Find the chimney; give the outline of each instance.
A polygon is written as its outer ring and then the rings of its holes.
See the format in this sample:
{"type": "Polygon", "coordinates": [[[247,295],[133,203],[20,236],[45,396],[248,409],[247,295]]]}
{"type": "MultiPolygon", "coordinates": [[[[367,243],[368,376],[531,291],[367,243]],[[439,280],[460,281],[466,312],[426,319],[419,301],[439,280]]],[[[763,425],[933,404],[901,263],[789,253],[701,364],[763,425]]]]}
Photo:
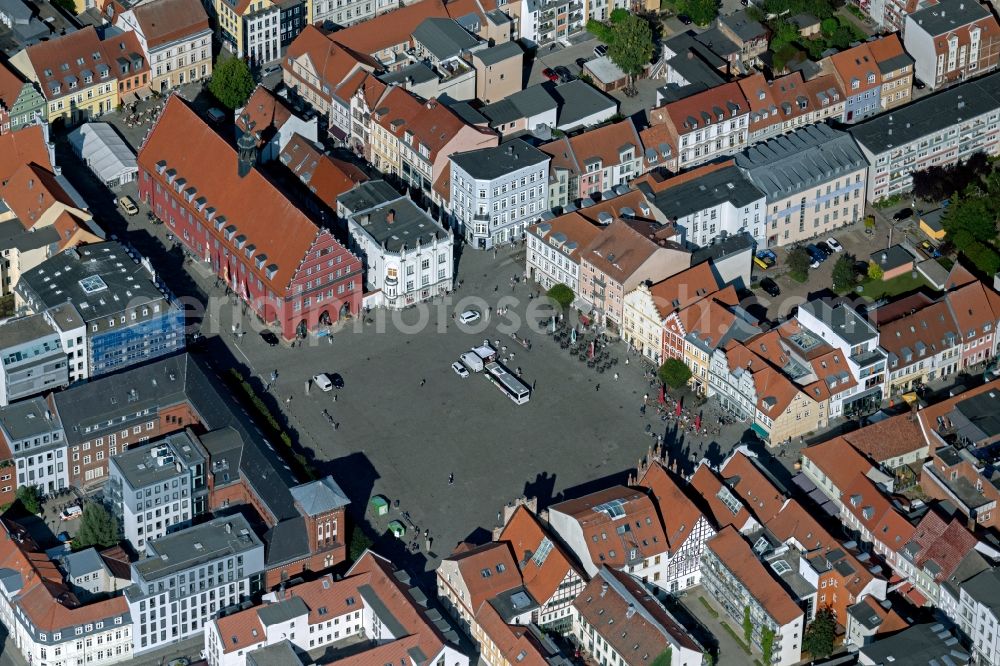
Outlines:
{"type": "Polygon", "coordinates": [[[394,209],[390,209],[387,214],[386,217],[386,222],[391,225],[394,221],[395,215],[395,211],[394,209]]]}
{"type": "Polygon", "coordinates": [[[225,525],[225,531],[228,535],[232,533],[232,524],[228,522],[225,525]]]}
{"type": "Polygon", "coordinates": [[[602,582],[600,595],[602,599],[606,594],[609,588],[609,586],[607,582],[602,582]]]}
{"type": "Polygon", "coordinates": [[[887,262],[887,253],[885,252],[884,251],[881,255],[881,262],[882,264],[886,264],[887,262]]]}

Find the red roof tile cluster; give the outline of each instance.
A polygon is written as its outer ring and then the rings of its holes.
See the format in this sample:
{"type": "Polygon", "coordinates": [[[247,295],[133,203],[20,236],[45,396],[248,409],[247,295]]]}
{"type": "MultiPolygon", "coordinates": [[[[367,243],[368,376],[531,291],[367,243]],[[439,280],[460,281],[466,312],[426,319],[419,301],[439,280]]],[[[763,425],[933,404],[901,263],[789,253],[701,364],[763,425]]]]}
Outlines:
{"type": "Polygon", "coordinates": [[[765,523],[777,515],[787,500],[785,496],[764,473],[747,453],[738,449],[720,467],[719,474],[727,484],[746,505],[759,521],[765,523]]]}
{"type": "Polygon", "coordinates": [[[696,470],[690,480],[691,487],[698,493],[707,507],[714,526],[718,529],[732,525],[738,530],[742,530],[753,519],[744,502],[731,491],[708,465],[702,464],[696,470]],[[722,497],[728,498],[724,502],[722,497]]]}
{"type": "MultiPolygon", "coordinates": [[[[295,598],[301,599],[308,610],[308,624],[313,625],[365,608],[365,602],[359,588],[370,589],[406,632],[390,645],[403,652],[417,646],[430,658],[438,654],[446,641],[439,630],[422,610],[418,601],[411,596],[410,592],[395,576],[396,569],[389,561],[369,551],[353,565],[342,580],[336,580],[328,574],[316,580],[276,592],[278,603],[295,598]]],[[[225,653],[252,649],[265,641],[266,634],[258,612],[266,603],[218,618],[214,621],[225,653]]],[[[383,663],[380,650],[388,647],[384,645],[379,648],[360,652],[361,660],[353,663],[363,664],[383,663]]]]}
{"type": "Polygon", "coordinates": [[[650,121],[652,125],[666,125],[670,131],[670,144],[676,146],[678,137],[730,119],[739,115],[748,113],[749,105],[738,83],[729,82],[653,109],[650,113],[650,121]]]}
{"type": "Polygon", "coordinates": [[[4,185],[20,168],[26,165],[34,164],[51,171],[53,167],[45,140],[44,130],[41,125],[31,125],[18,131],[0,135],[0,155],[5,156],[0,162],[0,186],[4,185]]]}
{"type": "MultiPolygon", "coordinates": [[[[238,173],[238,155],[234,148],[205,123],[180,97],[173,95],[169,100],[139,152],[138,161],[140,169],[152,174],[171,170],[186,181],[186,187],[197,189],[197,195],[207,200],[207,206],[215,209],[217,216],[222,216],[255,246],[258,253],[266,254],[266,264],[259,269],[252,261],[247,268],[278,294],[284,294],[298,267],[319,234],[319,228],[256,168],[241,178],[238,173]],[[270,277],[265,267],[271,264],[277,265],[277,271],[270,277]]],[[[224,235],[209,224],[204,226],[223,241],[224,235]]]]}
{"type": "Polygon", "coordinates": [[[12,605],[21,609],[30,623],[40,632],[58,632],[103,620],[112,625],[112,619],[128,614],[128,607],[124,596],[119,596],[83,605],[65,582],[57,566],[43,552],[39,552],[27,532],[18,524],[5,520],[0,520],[0,568],[15,571],[20,575],[23,585],[12,605]]]}
{"type": "Polygon", "coordinates": [[[772,418],[783,413],[801,390],[779,370],[748,347],[754,341],[749,341],[745,344],[736,340],[731,340],[724,346],[730,372],[750,372],[753,378],[757,396],[757,408],[772,418]]]}
{"type": "Polygon", "coordinates": [[[858,519],[870,533],[873,539],[877,540],[893,551],[899,551],[912,537],[914,529],[904,516],[897,512],[890,501],[873,482],[865,476],[857,476],[842,492],[841,501],[844,507],[858,519]]]}
{"type": "Polygon", "coordinates": [[[455,562],[469,593],[469,608],[475,610],[484,602],[489,600],[504,592],[523,585],[516,558],[511,549],[513,544],[503,541],[494,542],[460,552],[453,553],[448,559],[455,562]]]}
{"type": "Polygon", "coordinates": [[[714,272],[711,262],[705,261],[686,269],[650,286],[650,293],[661,318],[666,319],[671,313],[687,308],[697,302],[719,291],[721,286],[714,272]]]}
{"type": "Polygon", "coordinates": [[[302,136],[295,133],[281,152],[279,157],[280,161],[300,179],[316,196],[333,209],[338,197],[358,184],[368,180],[367,175],[358,167],[348,162],[327,156],[302,136]]]}
{"type": "Polygon", "coordinates": [[[532,632],[532,628],[522,625],[508,625],[489,602],[483,602],[476,614],[476,622],[493,643],[506,663],[527,666],[550,666],[548,658],[551,654],[532,632]]]}
{"type": "Polygon", "coordinates": [[[620,153],[631,149],[631,160],[641,156],[642,146],[639,135],[631,119],[626,119],[618,122],[591,129],[571,137],[562,137],[538,147],[552,157],[552,168],[565,168],[577,176],[586,169],[586,164],[599,159],[603,169],[621,163],[620,153]]]}
{"type": "Polygon", "coordinates": [[[4,108],[9,112],[19,96],[25,83],[17,72],[8,66],[6,62],[0,60],[0,108],[4,108]]]}
{"type": "Polygon", "coordinates": [[[293,115],[292,111],[287,104],[262,85],[258,85],[249,99],[236,117],[235,124],[238,130],[244,133],[251,132],[256,136],[258,148],[268,142],[293,115]]]}
{"type": "Polygon", "coordinates": [[[937,583],[949,579],[964,558],[975,549],[978,540],[962,523],[959,519],[954,517],[948,522],[932,510],[926,513],[917,525],[909,541],[902,549],[906,557],[919,569],[927,571],[937,583]]]}
{"type": "Polygon", "coordinates": [[[836,488],[842,492],[853,483],[855,478],[866,475],[873,467],[873,463],[851,445],[842,437],[837,437],[808,447],[802,451],[802,456],[807,459],[827,476],[836,488]]]}
{"type": "Polygon", "coordinates": [[[732,526],[724,528],[714,537],[707,542],[707,547],[734,576],[775,621],[782,626],[792,622],[803,616],[803,611],[768,571],[755,555],[748,542],[732,526]]]}
{"type": "MultiPolygon", "coordinates": [[[[370,71],[381,69],[380,64],[370,56],[356,51],[341,44],[335,37],[339,37],[344,31],[328,36],[313,25],[307,25],[288,47],[283,65],[286,75],[295,77],[299,84],[312,88],[316,94],[325,99],[329,99],[336,96],[347,102],[360,86],[363,77],[358,75],[358,71],[370,71]],[[298,61],[307,58],[318,79],[318,83],[297,76],[291,72],[290,60],[298,61]]],[[[371,25],[370,20],[362,25],[371,25]]]]}
{"type": "Polygon", "coordinates": [[[640,581],[627,573],[607,567],[602,568],[573,602],[574,607],[582,618],[621,656],[623,663],[636,665],[649,664],[669,648],[682,648],[699,652],[704,650],[666,608],[653,598],[640,581]]]}
{"type": "Polygon", "coordinates": [[[674,553],[684,544],[689,536],[694,533],[696,524],[703,516],[702,512],[682,488],[681,481],[674,477],[668,469],[659,463],[652,463],[638,481],[638,485],[647,488],[652,495],[658,508],[670,552],[674,553]]]}
{"type": "Polygon", "coordinates": [[[579,525],[586,543],[592,563],[596,566],[623,567],[630,562],[668,551],[668,543],[656,507],[648,496],[636,490],[619,485],[580,498],[563,502],[551,507],[549,512],[558,512],[573,518],[579,525]]]}
{"type": "Polygon", "coordinates": [[[498,541],[508,543],[519,568],[524,587],[537,602],[543,604],[555,595],[560,585],[572,571],[583,578],[583,574],[577,570],[570,556],[565,552],[557,539],[549,534],[535,515],[527,508],[522,506],[517,508],[499,535],[498,541]]]}
{"type": "Polygon", "coordinates": [[[194,35],[209,28],[208,16],[200,0],[156,0],[156,1],[136,5],[132,9],[150,50],[177,40],[194,35]]]}
{"type": "Polygon", "coordinates": [[[750,132],[774,125],[780,125],[838,103],[845,98],[839,82],[831,75],[823,75],[807,81],[803,77],[801,72],[793,72],[769,82],[761,73],[740,79],[738,83],[745,96],[751,112],[750,132]]]}

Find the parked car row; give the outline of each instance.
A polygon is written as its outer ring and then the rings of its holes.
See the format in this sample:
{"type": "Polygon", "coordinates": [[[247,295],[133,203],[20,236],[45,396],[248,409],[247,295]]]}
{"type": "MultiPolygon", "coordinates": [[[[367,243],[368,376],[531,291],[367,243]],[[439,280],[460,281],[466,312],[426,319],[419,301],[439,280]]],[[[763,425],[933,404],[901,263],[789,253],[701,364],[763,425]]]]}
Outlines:
{"type": "Polygon", "coordinates": [[[844,248],[837,240],[832,237],[824,241],[819,241],[806,245],[805,249],[811,260],[810,268],[817,268],[831,255],[843,252],[844,248]]]}

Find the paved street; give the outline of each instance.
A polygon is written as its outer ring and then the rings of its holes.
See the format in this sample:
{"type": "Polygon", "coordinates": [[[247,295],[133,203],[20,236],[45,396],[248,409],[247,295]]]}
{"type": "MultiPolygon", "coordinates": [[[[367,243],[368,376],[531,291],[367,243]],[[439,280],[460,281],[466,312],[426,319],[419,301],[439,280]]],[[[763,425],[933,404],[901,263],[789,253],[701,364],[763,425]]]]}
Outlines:
{"type": "Polygon", "coordinates": [[[722,625],[723,621],[739,635],[743,632],[742,627],[726,616],[702,588],[698,586],[688,590],[685,597],[681,598],[681,605],[695,618],[714,636],[718,643],[718,660],[714,663],[718,666],[744,666],[760,656],[756,651],[752,656],[746,654],[743,648],[722,625]],[[717,618],[708,610],[700,598],[704,598],[712,607],[713,611],[718,614],[717,618]]]}

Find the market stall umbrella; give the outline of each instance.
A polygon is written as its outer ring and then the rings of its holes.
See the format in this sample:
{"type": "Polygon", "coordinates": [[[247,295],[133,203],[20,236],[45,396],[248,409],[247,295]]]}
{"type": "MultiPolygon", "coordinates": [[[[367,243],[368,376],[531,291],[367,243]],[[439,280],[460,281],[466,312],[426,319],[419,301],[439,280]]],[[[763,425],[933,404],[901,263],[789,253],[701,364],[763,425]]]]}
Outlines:
{"type": "Polygon", "coordinates": [[[665,385],[661,384],[659,394],[659,401],[662,405],[663,404],[665,403],[665,385]]]}
{"type": "Polygon", "coordinates": [[[676,416],[680,416],[682,411],[682,405],[679,399],[678,399],[676,403],[676,407],[675,414],[676,416]]]}
{"type": "Polygon", "coordinates": [[[698,414],[695,419],[695,429],[700,431],[701,427],[701,423],[702,421],[701,414],[698,414]]]}

